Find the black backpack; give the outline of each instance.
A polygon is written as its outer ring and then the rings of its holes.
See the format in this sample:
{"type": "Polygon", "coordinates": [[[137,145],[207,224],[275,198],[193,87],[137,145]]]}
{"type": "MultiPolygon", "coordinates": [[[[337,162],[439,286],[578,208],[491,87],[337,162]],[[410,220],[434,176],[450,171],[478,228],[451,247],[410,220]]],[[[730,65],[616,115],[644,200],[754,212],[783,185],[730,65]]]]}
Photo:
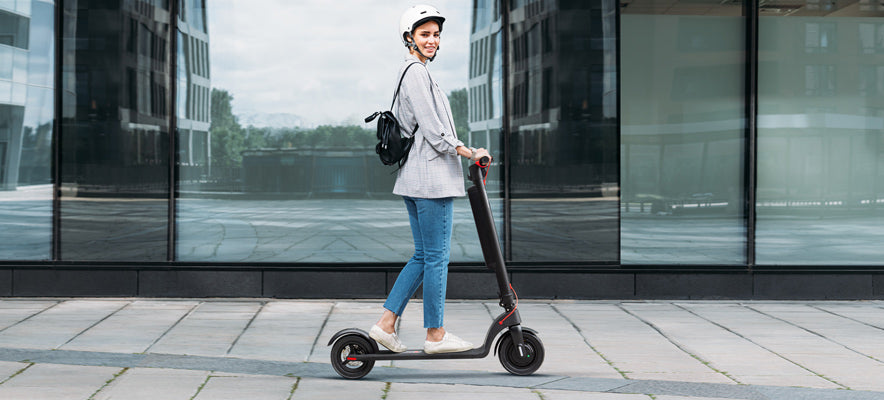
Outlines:
{"type": "Polygon", "coordinates": [[[419,62],[415,62],[407,66],[401,77],[395,93],[390,107],[390,111],[382,111],[376,112],[365,118],[366,124],[378,117],[377,128],[377,137],[379,141],[375,149],[381,160],[384,165],[391,165],[398,164],[400,169],[407,160],[408,154],[414,142],[414,135],[420,125],[416,125],[410,138],[403,138],[400,131],[400,124],[392,112],[392,109],[398,96],[405,74],[410,67],[419,62]]]}

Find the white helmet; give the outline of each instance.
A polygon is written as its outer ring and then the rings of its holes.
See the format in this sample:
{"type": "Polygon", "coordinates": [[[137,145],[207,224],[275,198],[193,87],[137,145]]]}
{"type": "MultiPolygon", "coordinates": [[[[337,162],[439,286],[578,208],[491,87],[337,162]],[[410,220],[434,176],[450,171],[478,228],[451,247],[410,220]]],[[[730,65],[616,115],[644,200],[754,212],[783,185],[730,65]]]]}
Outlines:
{"type": "Polygon", "coordinates": [[[400,18],[399,29],[399,37],[407,47],[417,48],[413,43],[409,43],[406,39],[406,35],[412,35],[414,29],[428,21],[433,20],[437,22],[441,32],[443,23],[445,19],[437,9],[428,5],[416,5],[406,10],[400,18]]]}

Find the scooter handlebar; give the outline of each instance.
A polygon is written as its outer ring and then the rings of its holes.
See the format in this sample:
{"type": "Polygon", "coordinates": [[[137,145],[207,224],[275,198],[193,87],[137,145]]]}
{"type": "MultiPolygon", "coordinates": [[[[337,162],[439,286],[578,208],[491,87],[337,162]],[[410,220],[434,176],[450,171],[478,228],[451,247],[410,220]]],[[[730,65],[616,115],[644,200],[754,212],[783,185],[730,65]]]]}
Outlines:
{"type": "Polygon", "coordinates": [[[489,166],[490,168],[491,157],[487,156],[483,156],[469,167],[470,174],[469,175],[469,179],[476,185],[484,185],[484,179],[487,174],[489,166]]]}

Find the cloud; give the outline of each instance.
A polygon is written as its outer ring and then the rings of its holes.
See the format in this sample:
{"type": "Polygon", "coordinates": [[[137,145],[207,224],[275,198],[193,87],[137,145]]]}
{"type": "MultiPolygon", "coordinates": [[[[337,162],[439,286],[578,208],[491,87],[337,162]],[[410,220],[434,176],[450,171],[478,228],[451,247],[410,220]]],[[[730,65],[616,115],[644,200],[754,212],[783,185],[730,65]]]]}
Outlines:
{"type": "MultiPolygon", "coordinates": [[[[406,1],[349,1],[332,3],[318,0],[251,0],[214,0],[208,3],[208,21],[212,86],[227,90],[234,95],[234,112],[290,113],[299,115],[312,124],[351,122],[355,117],[388,107],[396,82],[396,74],[407,51],[396,36],[400,14],[413,3],[406,1]]],[[[429,66],[434,78],[445,91],[466,87],[468,80],[469,33],[472,2],[467,0],[435,1],[436,6],[447,17],[438,58],[429,66]]]]}

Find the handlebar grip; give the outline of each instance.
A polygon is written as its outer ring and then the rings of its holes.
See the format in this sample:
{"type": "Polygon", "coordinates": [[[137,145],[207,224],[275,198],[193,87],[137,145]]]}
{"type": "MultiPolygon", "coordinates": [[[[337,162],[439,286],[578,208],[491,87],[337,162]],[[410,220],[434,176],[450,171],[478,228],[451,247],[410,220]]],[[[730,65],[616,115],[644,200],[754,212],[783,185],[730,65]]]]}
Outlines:
{"type": "Polygon", "coordinates": [[[484,168],[489,166],[491,160],[490,157],[486,156],[482,156],[477,162],[477,165],[484,168]]]}

